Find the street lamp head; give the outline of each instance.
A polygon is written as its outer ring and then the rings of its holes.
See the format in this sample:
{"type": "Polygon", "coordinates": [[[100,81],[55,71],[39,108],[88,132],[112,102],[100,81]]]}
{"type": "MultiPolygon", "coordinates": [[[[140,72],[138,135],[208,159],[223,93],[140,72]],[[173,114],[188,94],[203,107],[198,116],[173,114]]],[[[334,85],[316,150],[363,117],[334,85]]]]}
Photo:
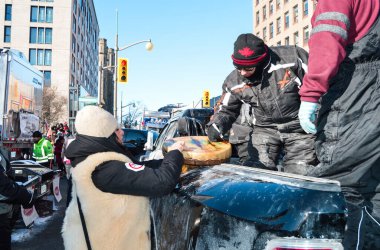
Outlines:
{"type": "Polygon", "coordinates": [[[153,43],[150,41],[145,45],[147,46],[145,46],[147,51],[152,51],[154,46],[153,47],[153,43]]]}

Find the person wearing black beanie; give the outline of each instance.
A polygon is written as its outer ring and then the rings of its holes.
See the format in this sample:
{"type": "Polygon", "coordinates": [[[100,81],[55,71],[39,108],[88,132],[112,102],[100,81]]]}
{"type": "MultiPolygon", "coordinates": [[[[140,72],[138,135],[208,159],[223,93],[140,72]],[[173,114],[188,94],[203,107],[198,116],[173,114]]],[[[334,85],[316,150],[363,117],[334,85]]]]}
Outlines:
{"type": "Polygon", "coordinates": [[[317,162],[314,146],[314,135],[305,133],[299,124],[298,113],[300,105],[300,97],[298,93],[303,77],[307,70],[308,53],[300,47],[294,46],[286,46],[268,47],[263,40],[252,34],[248,33],[239,35],[235,41],[231,58],[235,68],[226,78],[222,86],[223,92],[217,110],[212,119],[207,125],[207,133],[210,141],[221,141],[224,134],[228,132],[240,113],[240,109],[243,103],[250,104],[253,118],[251,122],[253,128],[252,143],[254,148],[253,161],[253,167],[257,167],[299,174],[305,174],[307,170],[315,166],[317,162]],[[278,165],[282,161],[283,165],[279,170],[278,165]]]}

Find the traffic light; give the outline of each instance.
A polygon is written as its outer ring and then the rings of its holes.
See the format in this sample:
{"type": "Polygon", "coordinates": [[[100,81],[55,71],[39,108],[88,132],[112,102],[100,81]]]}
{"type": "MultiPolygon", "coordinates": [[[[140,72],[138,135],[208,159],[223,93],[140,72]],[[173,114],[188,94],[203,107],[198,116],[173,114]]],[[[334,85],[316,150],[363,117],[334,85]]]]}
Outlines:
{"type": "Polygon", "coordinates": [[[210,91],[206,90],[204,91],[203,92],[203,107],[210,107],[210,101],[209,92],[210,91]]]}
{"type": "Polygon", "coordinates": [[[118,58],[118,77],[117,81],[120,83],[127,83],[128,79],[128,59],[126,58],[118,58]]]}

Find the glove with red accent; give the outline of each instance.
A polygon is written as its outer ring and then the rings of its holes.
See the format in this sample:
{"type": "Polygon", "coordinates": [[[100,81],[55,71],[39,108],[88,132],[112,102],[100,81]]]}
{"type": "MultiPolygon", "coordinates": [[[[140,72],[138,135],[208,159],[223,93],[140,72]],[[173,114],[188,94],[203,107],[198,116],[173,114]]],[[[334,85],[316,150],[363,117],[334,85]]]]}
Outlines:
{"type": "Polygon", "coordinates": [[[208,127],[207,132],[208,138],[211,142],[224,141],[223,136],[220,131],[216,124],[214,122],[212,125],[208,127]]]}

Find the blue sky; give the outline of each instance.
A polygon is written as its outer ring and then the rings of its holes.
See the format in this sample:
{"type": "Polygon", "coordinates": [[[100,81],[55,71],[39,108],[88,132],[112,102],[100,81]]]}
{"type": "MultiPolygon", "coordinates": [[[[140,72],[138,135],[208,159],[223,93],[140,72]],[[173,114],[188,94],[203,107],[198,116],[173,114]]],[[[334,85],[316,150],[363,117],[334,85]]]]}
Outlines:
{"type": "Polygon", "coordinates": [[[94,0],[100,31],[100,37],[106,38],[109,47],[115,47],[116,21],[116,9],[118,10],[119,20],[119,48],[141,40],[152,39],[154,46],[153,52],[146,52],[144,44],[137,45],[120,52],[118,57],[125,57],[129,59],[129,73],[128,84],[118,84],[118,106],[123,95],[123,104],[133,101],[140,101],[150,110],[155,110],[167,104],[180,103],[192,105],[201,99],[203,90],[209,89],[211,97],[221,95],[221,86],[225,78],[233,68],[230,56],[233,50],[233,44],[239,34],[252,32],[253,28],[252,0],[194,0],[190,1],[180,0],[141,0],[137,1],[127,0],[94,0]]]}

